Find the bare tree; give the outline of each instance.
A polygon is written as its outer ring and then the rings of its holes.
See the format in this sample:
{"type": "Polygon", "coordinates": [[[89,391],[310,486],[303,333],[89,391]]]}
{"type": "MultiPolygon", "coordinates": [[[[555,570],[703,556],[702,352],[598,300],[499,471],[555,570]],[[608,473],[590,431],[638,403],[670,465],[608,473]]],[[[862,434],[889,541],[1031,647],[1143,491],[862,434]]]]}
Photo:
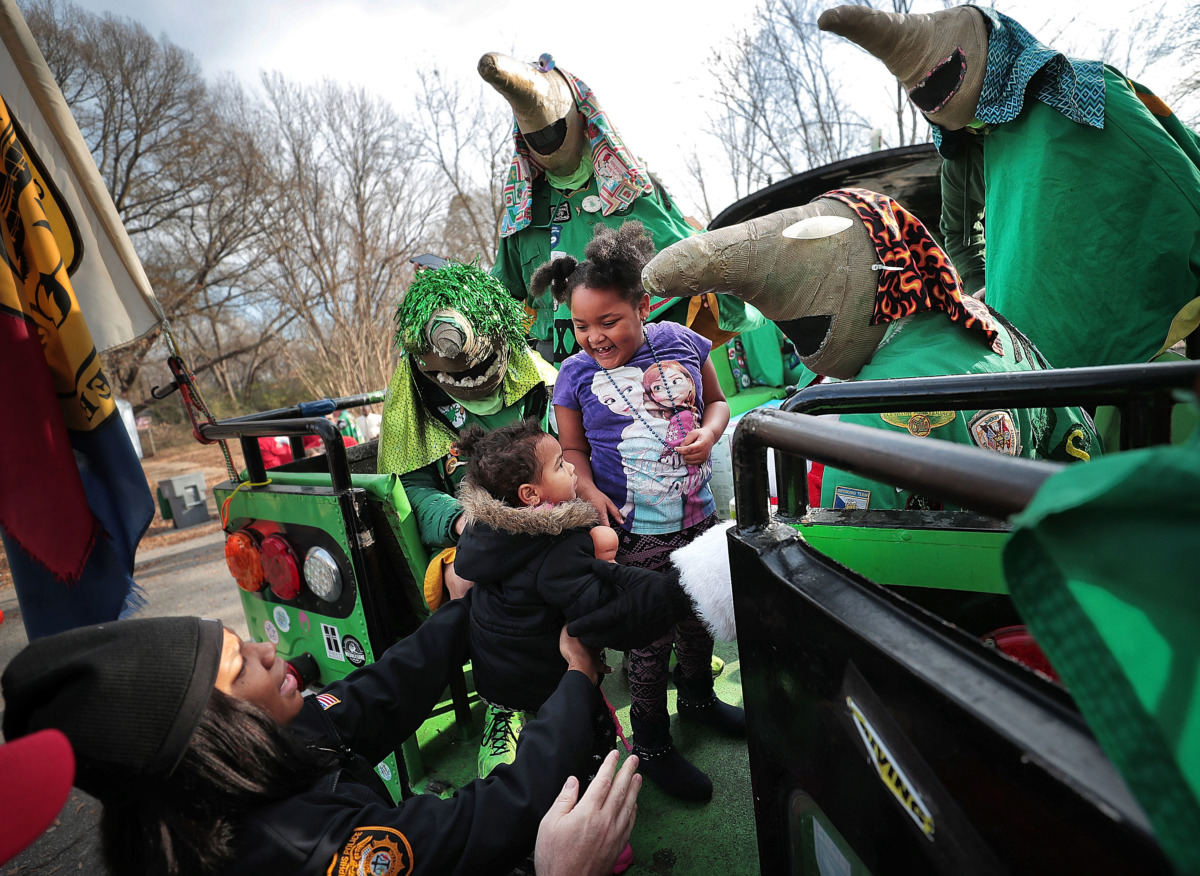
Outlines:
{"type": "Polygon", "coordinates": [[[344,395],[385,384],[393,368],[393,316],[395,304],[412,275],[408,260],[428,246],[430,220],[437,212],[437,187],[419,160],[421,133],[402,122],[389,105],[363,91],[344,88],[329,82],[309,89],[287,82],[275,74],[262,78],[273,118],[273,142],[263,144],[279,195],[272,205],[265,281],[284,308],[296,317],[283,350],[308,390],[319,395],[344,395]]]}
{"type": "Polygon", "coordinates": [[[203,119],[207,104],[205,84],[194,56],[165,39],[156,40],[136,21],[110,14],[96,15],[63,0],[41,0],[28,8],[30,28],[54,71],[128,232],[134,237],[157,228],[186,208],[187,196],[205,173],[204,163],[197,159],[204,148],[203,119]]]}
{"type": "MultiPolygon", "coordinates": [[[[155,40],[134,20],[90,13],[65,0],[31,0],[22,6],[26,19],[65,96],[148,274],[163,309],[180,338],[195,341],[193,366],[200,372],[269,340],[282,324],[277,316],[244,343],[229,344],[215,327],[238,322],[232,314],[250,299],[246,282],[253,277],[256,240],[262,235],[270,197],[258,168],[263,161],[255,143],[255,108],[241,87],[230,81],[209,89],[193,57],[165,39],[155,40]]],[[[142,384],[137,379],[145,359],[156,348],[157,334],[105,355],[105,367],[120,394],[142,384]]]]}
{"type": "Polygon", "coordinates": [[[1190,72],[1185,75],[1182,80],[1171,93],[1171,97],[1189,101],[1182,113],[1182,118],[1193,127],[1200,125],[1200,104],[1196,99],[1200,92],[1200,29],[1195,23],[1200,20],[1200,3],[1191,3],[1180,17],[1182,22],[1191,22],[1190,26],[1182,30],[1180,50],[1182,58],[1190,72]]]}
{"type": "MultiPolygon", "coordinates": [[[[171,209],[172,215],[138,238],[139,252],[159,300],[179,339],[190,353],[189,364],[198,375],[214,367],[223,372],[232,367],[231,359],[248,354],[255,359],[257,348],[273,339],[291,319],[262,294],[260,265],[265,257],[264,241],[275,195],[261,169],[264,160],[255,138],[259,123],[258,112],[240,85],[228,80],[209,93],[195,116],[203,125],[203,147],[193,156],[205,166],[171,209]],[[257,327],[251,334],[241,330],[248,318],[257,327]]],[[[133,386],[144,358],[155,349],[144,341],[109,355],[105,362],[121,388],[133,386]]]]}
{"type": "Polygon", "coordinates": [[[425,134],[421,144],[421,159],[432,167],[448,190],[446,219],[441,243],[442,255],[469,262],[478,257],[485,266],[490,266],[499,245],[499,228],[503,205],[502,191],[513,149],[511,113],[506,103],[485,86],[478,84],[473,93],[460,82],[449,78],[436,68],[431,71],[419,71],[420,90],[416,99],[417,114],[425,134]]]}
{"type": "Polygon", "coordinates": [[[734,40],[714,58],[719,113],[710,130],[722,144],[733,174],[738,197],[774,180],[843,158],[865,138],[866,122],[841,98],[842,87],[827,52],[836,42],[816,27],[820,6],[815,0],[768,0],[756,13],[751,29],[734,40]]]}
{"type": "Polygon", "coordinates": [[[64,0],[18,0],[18,6],[38,45],[69,107],[73,108],[96,98],[99,78],[87,58],[90,53],[88,32],[96,17],[92,14],[64,0]]]}

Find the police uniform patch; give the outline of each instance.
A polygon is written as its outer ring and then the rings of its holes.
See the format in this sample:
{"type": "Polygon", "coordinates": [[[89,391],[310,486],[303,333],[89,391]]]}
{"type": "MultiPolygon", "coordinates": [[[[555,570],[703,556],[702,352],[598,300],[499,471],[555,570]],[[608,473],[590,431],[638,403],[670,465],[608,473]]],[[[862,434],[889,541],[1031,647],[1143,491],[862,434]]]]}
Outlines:
{"type": "Polygon", "coordinates": [[[871,491],[856,488],[836,486],[834,496],[833,509],[868,510],[871,491]]]}
{"type": "Polygon", "coordinates": [[[933,411],[931,412],[907,412],[885,413],[880,414],[881,418],[891,425],[907,429],[910,434],[916,437],[926,437],[935,429],[947,425],[955,419],[956,415],[955,411],[933,411]]]}
{"type": "Polygon", "coordinates": [[[1020,430],[1011,413],[1006,410],[994,410],[979,413],[969,421],[968,428],[972,441],[979,447],[1015,457],[1019,455],[1021,449],[1020,438],[1020,430]]]}
{"type": "Polygon", "coordinates": [[[326,710],[340,703],[340,699],[333,695],[327,693],[317,694],[315,699],[322,709],[322,710],[326,710]]]}
{"type": "Polygon", "coordinates": [[[334,856],[327,871],[327,876],[405,876],[413,872],[413,859],[411,847],[403,833],[389,827],[371,826],[356,829],[344,846],[334,856]]]}

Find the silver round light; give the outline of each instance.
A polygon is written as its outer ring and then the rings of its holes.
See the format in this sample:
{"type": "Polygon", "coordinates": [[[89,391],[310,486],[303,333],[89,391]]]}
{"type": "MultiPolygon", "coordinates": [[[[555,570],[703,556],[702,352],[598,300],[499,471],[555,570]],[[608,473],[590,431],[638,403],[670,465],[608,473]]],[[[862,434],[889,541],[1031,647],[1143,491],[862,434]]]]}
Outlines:
{"type": "Polygon", "coordinates": [[[329,602],[336,602],[342,594],[342,578],[336,560],[326,549],[317,546],[308,549],[303,568],[304,576],[309,589],[320,598],[329,602]]]}

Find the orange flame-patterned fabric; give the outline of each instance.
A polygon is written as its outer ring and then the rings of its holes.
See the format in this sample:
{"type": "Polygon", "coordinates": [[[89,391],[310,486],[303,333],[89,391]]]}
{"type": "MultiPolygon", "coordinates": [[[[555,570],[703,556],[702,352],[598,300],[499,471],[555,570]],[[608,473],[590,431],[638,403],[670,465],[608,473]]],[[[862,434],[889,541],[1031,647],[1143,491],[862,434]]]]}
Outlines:
{"type": "Polygon", "coordinates": [[[884,195],[866,190],[853,188],[829,191],[821,197],[839,200],[854,210],[866,227],[877,252],[880,263],[875,266],[880,280],[871,324],[882,325],[915,313],[931,311],[944,311],[951,320],[967,329],[980,332],[994,351],[1002,355],[1003,349],[997,325],[983,304],[963,294],[961,281],[948,256],[937,244],[921,221],[894,200],[884,195]]]}

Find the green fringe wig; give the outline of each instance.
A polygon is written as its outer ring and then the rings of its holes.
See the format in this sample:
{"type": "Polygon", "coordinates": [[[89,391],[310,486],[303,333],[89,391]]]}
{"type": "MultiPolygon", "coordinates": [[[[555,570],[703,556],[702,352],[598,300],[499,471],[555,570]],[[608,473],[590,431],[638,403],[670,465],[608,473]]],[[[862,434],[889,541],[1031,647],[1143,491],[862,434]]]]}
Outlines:
{"type": "Polygon", "coordinates": [[[396,308],[395,319],[396,324],[395,345],[404,352],[414,353],[428,352],[429,346],[424,330],[433,314],[440,309],[456,309],[466,317],[479,335],[502,339],[514,351],[526,346],[525,338],[529,320],[520,303],[513,298],[499,280],[476,265],[451,262],[439,268],[419,272],[396,308]]]}

